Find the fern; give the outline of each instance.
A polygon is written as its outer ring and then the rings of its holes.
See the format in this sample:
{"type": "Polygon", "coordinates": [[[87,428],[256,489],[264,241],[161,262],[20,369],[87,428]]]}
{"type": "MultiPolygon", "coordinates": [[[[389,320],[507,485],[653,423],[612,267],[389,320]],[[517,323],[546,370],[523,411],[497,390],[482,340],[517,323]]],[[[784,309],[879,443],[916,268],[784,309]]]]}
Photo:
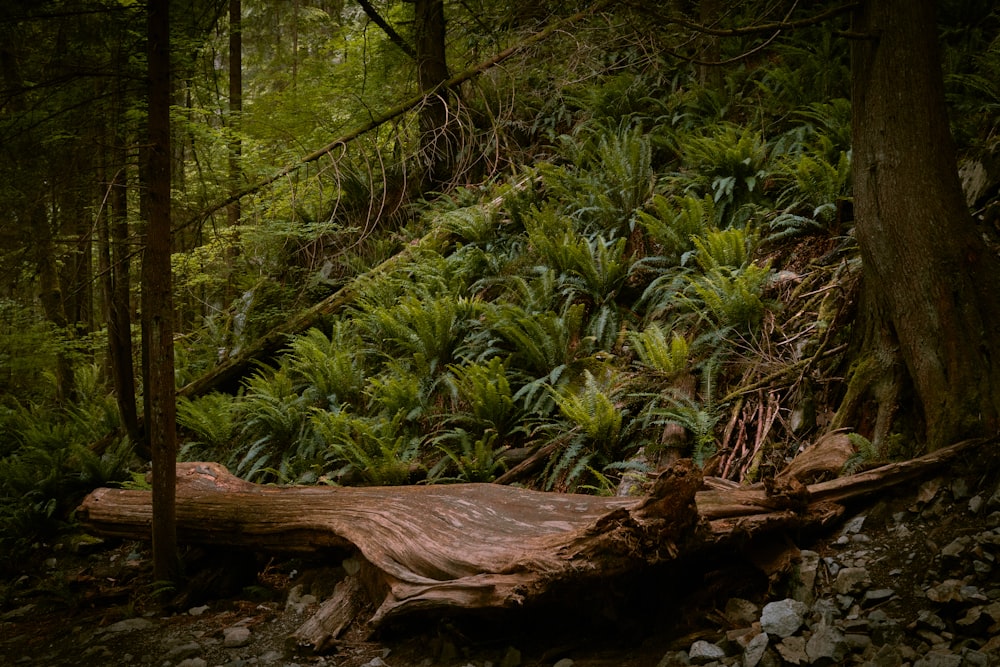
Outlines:
{"type": "Polygon", "coordinates": [[[494,357],[484,364],[480,363],[463,366],[452,366],[449,382],[456,397],[466,410],[452,419],[477,427],[481,430],[493,430],[502,441],[519,429],[518,425],[523,414],[513,399],[511,386],[507,376],[503,360],[499,357],[494,357]]]}
{"type": "Polygon", "coordinates": [[[553,390],[554,399],[562,414],[580,430],[591,446],[599,451],[610,453],[617,449],[622,430],[623,416],[608,393],[606,385],[610,383],[610,379],[600,383],[588,369],[583,372],[583,386],[560,392],[553,390]]]}
{"type": "Polygon", "coordinates": [[[231,395],[214,392],[194,399],[182,397],[177,400],[177,424],[192,434],[194,441],[192,445],[198,445],[217,455],[230,447],[237,430],[237,403],[231,395]]]}
{"type": "Polygon", "coordinates": [[[715,203],[709,195],[700,198],[692,195],[668,197],[657,195],[652,199],[650,210],[638,212],[638,220],[657,246],[657,252],[663,263],[670,267],[683,265],[685,256],[693,249],[692,239],[713,227],[715,218],[715,203]]]}
{"type": "Polygon", "coordinates": [[[313,429],[318,441],[324,446],[326,465],[340,466],[340,472],[355,471],[368,485],[399,485],[407,482],[420,452],[419,441],[406,431],[403,418],[398,415],[391,419],[379,417],[370,418],[351,414],[344,411],[315,411],[312,418],[313,429]]]}
{"type": "Polygon", "coordinates": [[[742,270],[730,272],[719,268],[714,269],[702,276],[692,280],[693,289],[718,326],[724,328],[734,328],[745,332],[755,330],[760,323],[767,308],[761,296],[762,289],[770,274],[770,268],[751,264],[742,270]]]}
{"type": "Polygon", "coordinates": [[[690,353],[689,344],[686,338],[674,332],[668,342],[666,332],[657,324],[651,324],[641,332],[628,332],[629,340],[641,363],[651,369],[668,376],[674,376],[689,370],[690,360],[690,353]]]}
{"type": "Polygon", "coordinates": [[[347,322],[341,322],[335,328],[334,334],[329,337],[318,329],[314,328],[294,338],[291,343],[291,349],[284,359],[284,364],[290,377],[297,383],[297,390],[310,396],[317,405],[324,407],[346,402],[356,402],[361,398],[365,380],[364,356],[360,337],[353,333],[348,333],[347,322]]]}
{"type": "Polygon", "coordinates": [[[496,446],[498,434],[494,432],[487,432],[477,438],[463,429],[445,432],[432,441],[446,457],[428,475],[436,482],[451,480],[469,482],[491,482],[507,468],[496,446]],[[445,477],[453,468],[454,478],[445,477]]]}

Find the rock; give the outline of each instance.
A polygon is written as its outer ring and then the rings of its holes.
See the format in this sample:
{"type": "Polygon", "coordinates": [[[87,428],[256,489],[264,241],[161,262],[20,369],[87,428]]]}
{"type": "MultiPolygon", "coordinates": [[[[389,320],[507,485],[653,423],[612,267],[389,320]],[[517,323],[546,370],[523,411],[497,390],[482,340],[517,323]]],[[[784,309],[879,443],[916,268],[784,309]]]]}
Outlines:
{"type": "Polygon", "coordinates": [[[785,599],[780,601],[768,603],[763,609],[760,621],[762,630],[768,634],[783,638],[793,635],[802,625],[807,608],[804,603],[791,599],[785,599]]]}
{"type": "Polygon", "coordinates": [[[203,605],[201,606],[193,607],[188,610],[188,614],[192,616],[199,616],[203,614],[210,609],[208,605],[203,605]]]}
{"type": "Polygon", "coordinates": [[[661,659],[657,665],[657,667],[684,667],[691,664],[687,652],[683,651],[667,652],[661,659]]]}
{"type": "Polygon", "coordinates": [[[860,567],[848,567],[840,570],[837,575],[833,585],[834,590],[843,595],[847,595],[857,592],[870,583],[870,578],[867,569],[860,567]]]}
{"type": "Polygon", "coordinates": [[[895,591],[890,588],[882,588],[880,589],[874,589],[866,591],[862,599],[862,607],[871,607],[886,601],[895,595],[895,591]]]}
{"type": "Polygon", "coordinates": [[[251,633],[249,628],[240,626],[223,629],[223,646],[227,648],[237,648],[245,646],[250,642],[250,637],[251,633]]]}
{"type": "Polygon", "coordinates": [[[796,567],[791,586],[793,598],[809,605],[813,599],[813,593],[820,559],[818,552],[807,550],[800,550],[800,559],[796,567]]]}
{"type": "Polygon", "coordinates": [[[967,507],[969,513],[974,514],[978,514],[983,507],[985,502],[981,495],[976,495],[969,499],[967,507]]]}
{"type": "Polygon", "coordinates": [[[185,642],[177,645],[168,650],[164,658],[170,661],[181,661],[198,655],[202,650],[201,646],[195,642],[185,642]]]}
{"type": "Polygon", "coordinates": [[[572,659],[565,658],[556,662],[552,667],[573,667],[574,663],[572,659]]]}
{"type": "Polygon", "coordinates": [[[522,662],[521,652],[515,647],[508,647],[500,663],[500,667],[519,667],[522,662]]]}
{"type": "Polygon", "coordinates": [[[371,660],[363,665],[361,667],[388,667],[387,663],[380,657],[376,657],[371,660]]]}
{"type": "Polygon", "coordinates": [[[258,661],[259,663],[268,664],[280,661],[283,657],[283,654],[281,652],[274,650],[269,650],[259,656],[258,661]]]}
{"type": "Polygon", "coordinates": [[[805,647],[806,642],[804,638],[799,636],[792,636],[784,638],[776,647],[777,651],[784,661],[793,665],[808,664],[809,662],[805,647]]]}
{"type": "Polygon", "coordinates": [[[808,640],[805,647],[806,652],[811,664],[817,664],[824,665],[834,663],[840,663],[848,653],[848,646],[841,631],[832,626],[824,625],[819,625],[808,640]]]}
{"type": "Polygon", "coordinates": [[[177,663],[176,667],[207,667],[207,661],[199,657],[191,658],[185,659],[178,663],[177,663]]]}
{"type": "Polygon", "coordinates": [[[902,667],[903,659],[900,653],[895,646],[885,645],[879,649],[868,663],[865,663],[867,667],[902,667]]]}
{"type": "Polygon", "coordinates": [[[750,625],[757,620],[760,612],[759,607],[752,602],[741,598],[731,598],[726,602],[724,613],[726,620],[736,627],[741,627],[750,625]]]}
{"type": "Polygon", "coordinates": [[[155,623],[145,618],[130,618],[115,623],[107,627],[104,631],[113,633],[128,632],[139,630],[145,630],[154,627],[155,623]]]}
{"type": "Polygon", "coordinates": [[[962,663],[962,656],[949,652],[931,652],[926,655],[915,662],[913,667],[961,667],[962,663]]]}
{"type": "Polygon", "coordinates": [[[698,640],[693,643],[688,652],[689,658],[692,663],[698,665],[703,665],[726,657],[725,651],[717,645],[704,640],[698,640]]]}
{"type": "Polygon", "coordinates": [[[754,637],[746,646],[743,653],[743,667],[756,667],[761,661],[768,646],[769,641],[767,633],[761,632],[754,637]]]}

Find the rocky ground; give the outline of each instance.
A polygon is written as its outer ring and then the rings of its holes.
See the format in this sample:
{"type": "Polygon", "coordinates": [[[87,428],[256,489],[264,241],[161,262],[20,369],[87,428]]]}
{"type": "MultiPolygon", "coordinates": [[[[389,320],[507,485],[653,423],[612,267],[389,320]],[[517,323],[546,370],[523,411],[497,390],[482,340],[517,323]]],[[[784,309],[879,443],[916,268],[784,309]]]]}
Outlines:
{"type": "MultiPolygon", "coordinates": [[[[22,568],[26,574],[0,587],[0,665],[149,665],[171,667],[274,665],[497,667],[664,667],[693,664],[749,667],[787,665],[852,665],[934,667],[1000,665],[1000,489],[995,478],[974,468],[887,493],[862,506],[853,507],[832,533],[819,535],[791,535],[627,581],[606,582],[605,589],[570,603],[510,615],[419,619],[368,641],[345,640],[324,656],[298,655],[287,640],[329,592],[343,569],[329,564],[294,560],[246,563],[254,578],[240,581],[229,595],[217,578],[200,580],[197,589],[175,594],[173,609],[158,604],[145,545],[72,540],[49,547],[39,544],[39,562],[22,568]]],[[[201,559],[201,571],[221,573],[201,559]]]]}

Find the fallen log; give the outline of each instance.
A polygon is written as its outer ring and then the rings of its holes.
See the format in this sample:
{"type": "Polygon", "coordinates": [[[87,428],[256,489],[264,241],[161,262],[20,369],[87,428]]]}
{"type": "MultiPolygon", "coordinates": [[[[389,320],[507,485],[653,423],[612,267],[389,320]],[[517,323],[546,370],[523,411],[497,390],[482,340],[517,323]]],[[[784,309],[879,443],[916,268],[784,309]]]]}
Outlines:
{"type": "MultiPolygon", "coordinates": [[[[357,581],[344,584],[312,621],[295,634],[297,643],[314,648],[328,646],[360,610],[370,606],[369,629],[406,613],[439,609],[513,608],[541,598],[559,586],[623,574],[697,553],[700,549],[782,528],[827,525],[844,511],[839,503],[941,469],[942,464],[980,443],[970,440],[917,459],[814,485],[792,483],[743,488],[716,481],[706,485],[698,469],[689,461],[680,461],[659,476],[648,497],[630,498],[548,493],[494,484],[393,487],[264,487],[236,478],[217,463],[178,463],[177,524],[179,542],[284,552],[350,551],[360,563],[357,581]]],[[[149,540],[152,514],[150,492],[103,488],[90,493],[76,512],[81,523],[99,535],[149,540]]]]}

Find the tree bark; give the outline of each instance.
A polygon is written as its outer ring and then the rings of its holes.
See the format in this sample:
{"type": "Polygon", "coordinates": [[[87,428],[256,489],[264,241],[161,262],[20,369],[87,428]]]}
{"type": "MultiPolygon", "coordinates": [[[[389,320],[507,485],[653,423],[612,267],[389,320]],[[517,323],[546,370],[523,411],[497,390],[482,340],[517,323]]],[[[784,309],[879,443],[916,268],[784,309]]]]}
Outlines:
{"type": "Polygon", "coordinates": [[[927,445],[932,449],[959,438],[995,432],[1000,421],[1000,303],[994,286],[1000,275],[1000,263],[982,239],[967,209],[957,172],[955,151],[948,124],[932,0],[868,0],[854,11],[852,32],[863,37],[852,42],[853,164],[856,228],[868,289],[875,297],[869,315],[883,332],[871,338],[886,337],[896,343],[921,408],[927,445]]]}
{"type": "MultiPolygon", "coordinates": [[[[318,650],[345,628],[353,614],[369,608],[371,627],[404,614],[449,609],[511,608],[538,600],[564,585],[584,585],[599,578],[620,575],[748,539],[774,530],[824,526],[843,514],[841,503],[930,473],[937,474],[954,457],[968,455],[984,441],[967,441],[910,461],[807,486],[791,480],[776,486],[739,487],[720,479],[704,479],[691,461],[680,461],[660,476],[648,497],[606,497],[551,493],[493,484],[353,488],[349,487],[280,487],[256,485],[234,477],[217,463],[183,463],[178,465],[178,531],[184,542],[289,553],[353,553],[362,586],[345,585],[312,623],[299,630],[297,641],[318,650]]],[[[82,524],[98,534],[131,539],[149,539],[151,510],[150,492],[100,488],[89,495],[76,512],[82,524]]]]}
{"type": "Polygon", "coordinates": [[[455,147],[454,127],[450,127],[447,96],[455,93],[442,87],[449,77],[446,58],[445,37],[445,21],[443,0],[414,0],[415,44],[418,83],[420,92],[427,96],[419,113],[420,140],[422,161],[424,165],[424,189],[435,188],[447,182],[452,175],[455,147]]]}
{"type": "Polygon", "coordinates": [[[146,362],[144,391],[146,432],[152,457],[152,530],[154,577],[161,581],[174,580],[178,572],[175,493],[176,489],[176,413],[173,344],[173,316],[171,266],[171,203],[170,102],[169,0],[150,0],[148,7],[148,56],[149,76],[148,143],[146,163],[146,180],[148,220],[143,260],[142,319],[144,358],[146,362]]]}

